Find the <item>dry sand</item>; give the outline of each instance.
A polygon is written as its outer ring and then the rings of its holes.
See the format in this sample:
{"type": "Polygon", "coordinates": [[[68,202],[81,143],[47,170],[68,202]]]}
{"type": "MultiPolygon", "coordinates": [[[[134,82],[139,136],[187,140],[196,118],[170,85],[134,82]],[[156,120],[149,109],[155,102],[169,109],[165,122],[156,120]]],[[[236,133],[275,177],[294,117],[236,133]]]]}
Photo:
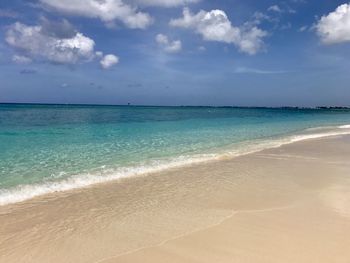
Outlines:
{"type": "Polygon", "coordinates": [[[350,135],[300,142],[228,160],[217,161],[121,181],[98,185],[89,188],[39,197],[25,202],[0,207],[0,262],[153,262],[309,262],[350,262],[350,135]]]}

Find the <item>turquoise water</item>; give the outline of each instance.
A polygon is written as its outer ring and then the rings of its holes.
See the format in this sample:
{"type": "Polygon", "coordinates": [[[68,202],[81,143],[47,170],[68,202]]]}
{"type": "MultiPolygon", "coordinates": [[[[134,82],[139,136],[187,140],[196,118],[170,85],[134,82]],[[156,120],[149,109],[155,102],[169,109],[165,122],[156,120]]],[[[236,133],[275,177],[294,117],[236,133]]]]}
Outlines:
{"type": "Polygon", "coordinates": [[[144,107],[122,106],[74,106],[52,105],[15,105],[1,104],[0,112],[0,205],[23,200],[37,195],[84,186],[94,183],[155,171],[199,161],[204,161],[224,155],[242,153],[259,145],[264,147],[271,146],[271,142],[298,135],[319,133],[323,130],[306,130],[315,127],[324,127],[345,125],[350,123],[350,110],[344,110],[232,108],[188,107],[144,107]]]}

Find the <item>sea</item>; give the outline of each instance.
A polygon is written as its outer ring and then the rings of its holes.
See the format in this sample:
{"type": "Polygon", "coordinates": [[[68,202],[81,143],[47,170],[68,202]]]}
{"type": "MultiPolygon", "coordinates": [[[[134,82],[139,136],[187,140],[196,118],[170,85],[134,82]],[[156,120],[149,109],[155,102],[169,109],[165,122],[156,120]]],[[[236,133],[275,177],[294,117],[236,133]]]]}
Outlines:
{"type": "Polygon", "coordinates": [[[184,166],[234,157],[298,141],[350,133],[350,109],[266,108],[213,107],[176,107],[130,106],[64,105],[12,104],[0,104],[0,206],[23,201],[40,195],[86,187],[100,183],[139,176],[152,176],[152,173],[184,166]]]}

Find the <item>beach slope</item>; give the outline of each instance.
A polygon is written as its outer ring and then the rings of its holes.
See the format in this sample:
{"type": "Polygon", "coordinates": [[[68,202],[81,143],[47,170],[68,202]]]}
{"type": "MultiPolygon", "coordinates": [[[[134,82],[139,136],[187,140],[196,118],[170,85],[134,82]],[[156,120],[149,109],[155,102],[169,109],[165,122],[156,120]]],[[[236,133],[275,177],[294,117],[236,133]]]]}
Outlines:
{"type": "Polygon", "coordinates": [[[150,175],[97,185],[88,188],[42,196],[20,203],[0,207],[0,262],[192,262],[349,262],[350,224],[350,136],[344,135],[298,142],[231,159],[225,159],[166,171],[150,175]]]}

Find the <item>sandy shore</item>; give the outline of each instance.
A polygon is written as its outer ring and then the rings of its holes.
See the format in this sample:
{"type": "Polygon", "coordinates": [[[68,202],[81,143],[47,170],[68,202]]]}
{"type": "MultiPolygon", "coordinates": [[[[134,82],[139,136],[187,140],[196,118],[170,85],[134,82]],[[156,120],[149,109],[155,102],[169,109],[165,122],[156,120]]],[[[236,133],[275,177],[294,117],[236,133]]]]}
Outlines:
{"type": "Polygon", "coordinates": [[[39,197],[25,202],[0,207],[0,262],[190,262],[350,262],[350,174],[350,135],[299,142],[228,160],[217,161],[116,182],[98,185],[89,188],[39,197]]]}

